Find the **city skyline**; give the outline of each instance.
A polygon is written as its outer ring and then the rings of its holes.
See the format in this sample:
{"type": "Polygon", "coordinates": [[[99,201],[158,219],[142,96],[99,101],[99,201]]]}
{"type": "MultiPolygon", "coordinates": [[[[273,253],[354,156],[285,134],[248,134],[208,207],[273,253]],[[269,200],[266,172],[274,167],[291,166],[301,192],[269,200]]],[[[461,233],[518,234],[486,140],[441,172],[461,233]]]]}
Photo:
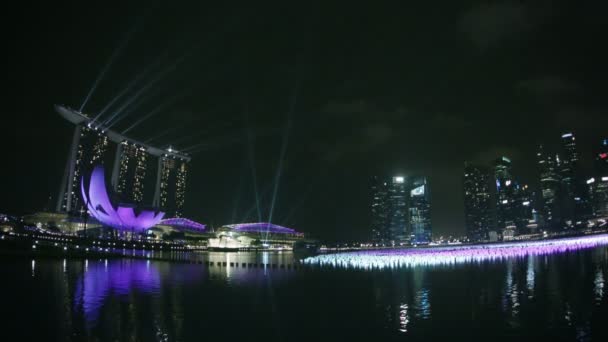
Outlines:
{"type": "Polygon", "coordinates": [[[549,9],[546,4],[482,4],[469,2],[448,5],[440,13],[427,4],[414,5],[409,11],[382,5],[369,12],[363,8],[321,7],[305,10],[278,8],[261,11],[245,7],[234,10],[191,4],[168,10],[162,6],[128,4],[120,14],[102,6],[94,9],[60,4],[30,11],[36,25],[50,29],[34,34],[27,30],[15,32],[18,61],[27,67],[8,71],[13,84],[4,127],[24,127],[25,132],[6,128],[0,143],[8,147],[6,158],[19,167],[7,170],[2,183],[3,192],[11,194],[0,202],[7,212],[22,214],[57,205],[58,180],[65,168],[65,151],[72,138],[73,128],[55,117],[52,106],[61,102],[97,116],[136,139],[178,149],[189,148],[195,157],[187,172],[186,216],[213,225],[266,218],[325,239],[364,239],[369,233],[369,177],[378,174],[427,175],[433,194],[433,234],[464,235],[465,227],[462,192],[463,161],[487,163],[503,155],[511,159],[517,179],[538,191],[536,150],[539,143],[558,144],[553,138],[573,131],[585,173],[593,169],[596,145],[605,138],[607,104],[603,100],[604,69],[595,67],[605,58],[593,39],[574,39],[593,36],[599,30],[587,16],[599,16],[593,11],[557,3],[549,9]],[[487,15],[497,20],[489,29],[483,23],[487,15]],[[65,22],[50,19],[68,15],[74,19],[65,22]],[[65,58],[70,50],[78,51],[78,58],[65,58]],[[41,169],[48,170],[48,177],[38,178],[41,169]],[[105,21],[110,16],[116,20],[110,28],[105,21]],[[429,28],[413,31],[409,24],[429,28]]]}

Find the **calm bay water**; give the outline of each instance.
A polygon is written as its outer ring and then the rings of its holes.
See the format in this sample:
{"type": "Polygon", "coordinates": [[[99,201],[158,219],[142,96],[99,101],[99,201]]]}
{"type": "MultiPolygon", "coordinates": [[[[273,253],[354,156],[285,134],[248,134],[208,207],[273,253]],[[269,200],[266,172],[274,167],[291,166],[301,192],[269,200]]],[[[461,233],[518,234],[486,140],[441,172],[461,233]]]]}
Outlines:
{"type": "MultiPolygon", "coordinates": [[[[367,271],[311,267],[297,269],[225,267],[141,260],[101,259],[76,260],[12,258],[0,257],[2,309],[4,319],[0,325],[0,341],[11,341],[17,335],[20,340],[169,341],[236,340],[359,340],[364,339],[413,341],[446,338],[453,340],[479,340],[486,337],[495,340],[547,339],[608,341],[608,248],[602,247],[557,255],[528,257],[505,261],[380,271],[367,271]]],[[[287,264],[294,262],[292,253],[202,253],[199,258],[219,262],[287,264]]]]}

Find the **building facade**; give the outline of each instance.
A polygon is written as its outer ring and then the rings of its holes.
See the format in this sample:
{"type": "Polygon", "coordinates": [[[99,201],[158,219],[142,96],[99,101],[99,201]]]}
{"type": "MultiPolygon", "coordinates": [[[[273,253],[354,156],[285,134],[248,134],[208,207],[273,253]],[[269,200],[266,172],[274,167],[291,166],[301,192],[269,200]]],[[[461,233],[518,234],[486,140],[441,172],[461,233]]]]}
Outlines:
{"type": "Polygon", "coordinates": [[[373,242],[382,245],[402,245],[411,243],[420,244],[429,243],[431,239],[431,214],[430,192],[426,177],[414,177],[407,179],[401,176],[394,177],[374,177],[372,187],[372,194],[371,213],[372,219],[371,226],[373,242]]]}
{"type": "Polygon", "coordinates": [[[589,191],[592,195],[593,213],[595,218],[601,218],[603,219],[608,218],[608,139],[604,139],[601,143],[599,149],[595,152],[594,169],[594,177],[586,182],[590,187],[589,191]]]}
{"type": "Polygon", "coordinates": [[[584,184],[579,163],[580,157],[576,143],[576,139],[573,133],[566,133],[561,136],[561,147],[560,172],[562,188],[561,203],[562,219],[566,227],[585,227],[585,221],[591,217],[591,208],[588,189],[584,184]]]}
{"type": "Polygon", "coordinates": [[[149,182],[156,185],[154,191],[153,205],[166,212],[168,217],[181,216],[185,200],[187,174],[190,157],[171,148],[165,149],[154,147],[127,137],[110,129],[79,112],[64,106],[55,106],[56,111],[65,119],[75,125],[74,133],[56,205],[56,211],[73,215],[82,216],[87,210],[80,194],[81,180],[92,172],[96,166],[104,166],[113,171],[111,177],[112,192],[110,195],[118,201],[145,207],[144,188],[146,178],[155,173],[149,169],[157,165],[156,179],[149,182]],[[115,146],[115,152],[113,165],[103,165],[112,163],[109,150],[115,146]]]}
{"type": "Polygon", "coordinates": [[[415,244],[427,244],[431,242],[432,235],[431,224],[431,209],[430,188],[429,190],[426,177],[416,177],[411,180],[410,188],[409,207],[409,224],[411,231],[411,237],[410,241],[415,244]]]}
{"type": "Polygon", "coordinates": [[[561,178],[559,171],[559,158],[546,151],[543,145],[540,145],[537,152],[537,162],[540,179],[540,199],[541,201],[540,212],[542,219],[541,225],[543,229],[554,231],[561,229],[562,224],[560,200],[561,178]]]}
{"type": "Polygon", "coordinates": [[[167,212],[167,217],[182,217],[185,200],[186,183],[188,170],[188,161],[178,157],[166,155],[159,158],[157,183],[156,187],[154,200],[153,204],[161,208],[167,212]]]}
{"type": "Polygon", "coordinates": [[[147,162],[149,155],[144,147],[138,145],[127,141],[122,141],[118,146],[112,179],[112,183],[115,191],[120,197],[121,201],[129,202],[138,204],[142,204],[144,197],[144,187],[147,168],[147,162]]]}
{"type": "Polygon", "coordinates": [[[489,239],[489,231],[491,231],[494,223],[492,219],[492,209],[490,185],[490,177],[489,170],[483,167],[465,163],[463,182],[464,201],[465,213],[465,222],[468,238],[472,241],[483,241],[489,239]]]}
{"type": "Polygon", "coordinates": [[[79,214],[86,210],[86,204],[82,202],[80,195],[80,181],[82,176],[89,173],[98,165],[103,165],[108,150],[109,142],[108,138],[102,130],[93,128],[85,124],[81,124],[76,126],[74,131],[73,138],[60,187],[56,209],[57,212],[66,212],[72,214],[79,214]]]}
{"type": "Polygon", "coordinates": [[[390,178],[380,177],[374,177],[372,187],[372,203],[371,207],[372,217],[372,241],[384,245],[397,245],[402,244],[408,241],[408,209],[407,205],[408,199],[405,178],[400,176],[390,178]]]}
{"type": "Polygon", "coordinates": [[[512,169],[511,160],[504,156],[494,161],[494,175],[496,187],[496,227],[499,234],[506,235],[514,234],[516,227],[516,218],[515,214],[516,210],[516,192],[517,188],[512,176],[512,169]]]}

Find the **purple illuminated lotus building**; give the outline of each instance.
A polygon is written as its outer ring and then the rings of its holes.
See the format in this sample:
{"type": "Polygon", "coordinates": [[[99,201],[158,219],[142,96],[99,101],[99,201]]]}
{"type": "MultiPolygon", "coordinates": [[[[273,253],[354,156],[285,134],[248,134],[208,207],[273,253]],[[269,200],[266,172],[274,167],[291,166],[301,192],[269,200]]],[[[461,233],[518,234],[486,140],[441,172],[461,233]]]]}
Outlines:
{"type": "Polygon", "coordinates": [[[121,205],[117,206],[113,205],[108,194],[105,182],[103,166],[96,166],[91,174],[88,187],[85,187],[85,180],[83,176],[81,179],[81,192],[83,200],[87,207],[89,213],[102,224],[116,229],[122,231],[127,231],[140,233],[152,227],[160,222],[164,216],[164,212],[149,210],[136,211],[134,207],[121,205]]]}

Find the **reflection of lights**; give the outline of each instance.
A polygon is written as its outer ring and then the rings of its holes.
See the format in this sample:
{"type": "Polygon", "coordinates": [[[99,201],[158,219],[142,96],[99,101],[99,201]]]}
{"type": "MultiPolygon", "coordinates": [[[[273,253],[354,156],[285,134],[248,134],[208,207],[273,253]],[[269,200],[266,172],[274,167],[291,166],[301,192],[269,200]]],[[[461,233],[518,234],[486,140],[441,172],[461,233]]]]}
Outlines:
{"type": "Polygon", "coordinates": [[[535,277],[534,262],[535,258],[532,256],[528,258],[526,281],[526,282],[529,293],[529,299],[533,298],[533,294],[535,285],[535,277]]]}
{"type": "Polygon", "coordinates": [[[595,300],[597,305],[600,305],[604,294],[604,288],[605,282],[603,274],[602,269],[598,267],[596,273],[595,279],[594,282],[594,286],[595,300]]]}
{"type": "Polygon", "coordinates": [[[406,304],[402,304],[400,305],[399,318],[399,331],[404,333],[407,332],[407,326],[409,322],[408,311],[408,305],[406,304]]]}
{"type": "Polygon", "coordinates": [[[420,290],[416,295],[416,304],[418,308],[419,312],[418,318],[419,317],[423,319],[427,319],[430,318],[431,312],[431,307],[429,299],[429,291],[425,289],[426,290],[420,290]]]}
{"type": "Polygon", "coordinates": [[[31,274],[33,278],[35,275],[35,260],[32,260],[31,265],[31,274]]]}
{"type": "Polygon", "coordinates": [[[592,248],[597,246],[608,245],[608,234],[538,241],[505,243],[486,245],[452,246],[448,247],[418,248],[383,250],[372,250],[320,255],[304,259],[303,262],[307,264],[316,264],[326,266],[369,269],[376,269],[402,267],[431,266],[478,262],[489,260],[498,260],[529,255],[541,255],[566,252],[586,248],[592,248]]]}
{"type": "Polygon", "coordinates": [[[504,305],[507,310],[507,304],[506,300],[508,299],[510,304],[511,312],[512,316],[517,316],[519,313],[519,305],[520,307],[519,298],[519,291],[517,285],[514,281],[513,268],[513,264],[511,261],[508,265],[506,280],[505,299],[504,305]]]}

